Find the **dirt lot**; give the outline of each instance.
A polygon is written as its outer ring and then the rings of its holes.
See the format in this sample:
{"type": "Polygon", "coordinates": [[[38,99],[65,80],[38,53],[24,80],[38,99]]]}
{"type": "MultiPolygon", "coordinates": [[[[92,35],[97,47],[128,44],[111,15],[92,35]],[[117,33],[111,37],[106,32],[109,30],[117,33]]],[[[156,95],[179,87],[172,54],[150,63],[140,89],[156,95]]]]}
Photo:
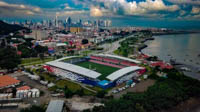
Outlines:
{"type": "Polygon", "coordinates": [[[33,88],[35,88],[39,89],[39,90],[44,92],[44,95],[39,97],[40,98],[33,98],[25,99],[25,102],[29,102],[27,103],[38,105],[46,103],[50,100],[51,96],[49,91],[46,89],[48,88],[42,85],[37,81],[32,80],[26,76],[24,74],[23,76],[19,76],[18,79],[24,82],[29,86],[33,88]]]}
{"type": "Polygon", "coordinates": [[[80,112],[86,109],[90,109],[94,107],[95,106],[99,106],[104,104],[100,103],[99,104],[100,100],[94,97],[90,96],[78,97],[80,96],[75,96],[70,99],[67,99],[66,101],[67,103],[68,101],[67,106],[71,108],[69,109],[73,112],[80,112]]]}
{"type": "Polygon", "coordinates": [[[127,89],[120,92],[116,94],[112,94],[114,95],[114,98],[120,98],[120,97],[128,92],[143,92],[147,90],[148,88],[148,87],[152,86],[155,82],[154,80],[148,79],[147,80],[141,81],[141,82],[136,84],[136,86],[132,88],[133,87],[130,87],[127,89]]]}

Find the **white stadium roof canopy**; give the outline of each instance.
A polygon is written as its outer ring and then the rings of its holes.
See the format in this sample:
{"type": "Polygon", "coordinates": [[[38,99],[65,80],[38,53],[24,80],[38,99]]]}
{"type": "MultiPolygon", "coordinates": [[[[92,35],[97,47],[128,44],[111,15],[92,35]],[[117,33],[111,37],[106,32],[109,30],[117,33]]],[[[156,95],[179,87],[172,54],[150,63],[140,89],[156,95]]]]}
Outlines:
{"type": "Polygon", "coordinates": [[[67,59],[78,57],[79,56],[66,56],[68,57],[64,57],[53,61],[58,61],[56,62],[61,61],[67,59]]]}
{"type": "Polygon", "coordinates": [[[128,58],[120,56],[108,54],[97,54],[93,56],[99,56],[108,57],[115,58],[128,61],[133,62],[137,64],[140,64],[142,62],[128,58]]]}
{"type": "Polygon", "coordinates": [[[87,69],[76,65],[63,62],[59,62],[58,60],[54,61],[48,62],[45,64],[52,66],[62,69],[70,71],[84,76],[95,79],[96,78],[100,76],[101,74],[92,70],[87,69]]]}
{"type": "Polygon", "coordinates": [[[112,81],[113,81],[123,76],[128,73],[133,72],[137,70],[144,69],[142,67],[134,66],[129,66],[131,67],[126,67],[115,72],[106,77],[108,79],[112,81]]]}

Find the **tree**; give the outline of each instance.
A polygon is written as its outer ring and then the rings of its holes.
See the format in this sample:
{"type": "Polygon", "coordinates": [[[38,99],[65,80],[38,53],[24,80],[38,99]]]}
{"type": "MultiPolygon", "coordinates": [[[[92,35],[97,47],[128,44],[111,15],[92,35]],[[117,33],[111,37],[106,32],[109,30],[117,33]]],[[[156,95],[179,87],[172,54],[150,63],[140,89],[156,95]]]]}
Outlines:
{"type": "Polygon", "coordinates": [[[88,40],[87,39],[83,39],[82,42],[82,44],[88,44],[88,40]]]}
{"type": "Polygon", "coordinates": [[[78,94],[79,96],[83,96],[84,94],[84,90],[82,88],[78,90],[77,89],[76,94],[78,94]]]}
{"type": "Polygon", "coordinates": [[[39,56],[42,61],[44,61],[44,54],[42,53],[40,53],[39,56]]]}
{"type": "Polygon", "coordinates": [[[66,86],[64,88],[64,94],[66,98],[71,98],[73,96],[73,92],[66,86]]]}
{"type": "Polygon", "coordinates": [[[20,112],[45,112],[45,108],[42,106],[38,106],[34,105],[29,108],[21,109],[20,112]]]}
{"type": "Polygon", "coordinates": [[[0,67],[4,69],[11,70],[17,67],[18,67],[18,66],[21,62],[21,60],[19,56],[17,54],[16,50],[13,48],[9,46],[9,47],[4,48],[0,48],[0,67]]]}
{"type": "Polygon", "coordinates": [[[22,52],[21,56],[22,58],[26,58],[30,57],[32,52],[31,51],[31,50],[27,45],[23,44],[18,46],[18,50],[22,52]]]}
{"type": "Polygon", "coordinates": [[[37,52],[38,53],[44,53],[48,51],[48,47],[45,47],[38,45],[34,48],[37,52]]]}
{"type": "Polygon", "coordinates": [[[98,91],[96,96],[99,98],[104,98],[105,94],[106,96],[106,91],[102,90],[103,91],[98,91]]]}

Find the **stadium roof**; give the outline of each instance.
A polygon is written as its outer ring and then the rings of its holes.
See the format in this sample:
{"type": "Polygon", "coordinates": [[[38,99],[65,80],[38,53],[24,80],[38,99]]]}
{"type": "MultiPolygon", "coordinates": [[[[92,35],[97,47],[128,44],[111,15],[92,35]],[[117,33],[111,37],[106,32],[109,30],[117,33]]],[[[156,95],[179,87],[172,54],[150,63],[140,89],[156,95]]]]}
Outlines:
{"type": "Polygon", "coordinates": [[[46,64],[49,65],[59,68],[70,71],[75,73],[80,74],[87,77],[92,78],[96,78],[100,76],[101,74],[92,70],[87,69],[76,65],[63,62],[60,62],[56,60],[56,61],[47,62],[46,64]]]}
{"type": "Polygon", "coordinates": [[[129,66],[131,67],[126,67],[115,72],[106,77],[108,79],[112,81],[113,81],[123,76],[128,73],[133,72],[137,70],[144,69],[142,67],[134,66],[129,66]]]}
{"type": "Polygon", "coordinates": [[[0,88],[2,88],[12,85],[14,85],[20,82],[21,81],[17,80],[14,78],[10,76],[6,75],[2,76],[0,76],[0,88]]]}
{"type": "Polygon", "coordinates": [[[136,63],[136,64],[140,64],[142,62],[128,58],[120,56],[108,54],[96,54],[96,56],[104,56],[105,58],[105,56],[119,59],[128,61],[136,63]]]}
{"type": "Polygon", "coordinates": [[[61,61],[67,59],[78,57],[79,56],[69,56],[65,57],[55,60],[56,61],[61,61]]]}
{"type": "Polygon", "coordinates": [[[62,100],[54,100],[50,101],[50,102],[46,111],[47,112],[62,112],[63,111],[64,101],[62,100]]]}

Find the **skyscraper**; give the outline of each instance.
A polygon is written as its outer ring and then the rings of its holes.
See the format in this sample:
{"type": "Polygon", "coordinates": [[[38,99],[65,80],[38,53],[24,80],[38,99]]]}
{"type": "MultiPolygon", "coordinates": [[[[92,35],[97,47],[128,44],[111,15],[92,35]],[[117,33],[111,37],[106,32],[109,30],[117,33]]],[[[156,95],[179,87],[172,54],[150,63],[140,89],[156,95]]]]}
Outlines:
{"type": "Polygon", "coordinates": [[[67,26],[71,26],[72,21],[71,18],[72,17],[68,17],[66,20],[67,26]]]}
{"type": "Polygon", "coordinates": [[[58,18],[56,14],[55,22],[55,26],[58,27],[58,18]]]}

